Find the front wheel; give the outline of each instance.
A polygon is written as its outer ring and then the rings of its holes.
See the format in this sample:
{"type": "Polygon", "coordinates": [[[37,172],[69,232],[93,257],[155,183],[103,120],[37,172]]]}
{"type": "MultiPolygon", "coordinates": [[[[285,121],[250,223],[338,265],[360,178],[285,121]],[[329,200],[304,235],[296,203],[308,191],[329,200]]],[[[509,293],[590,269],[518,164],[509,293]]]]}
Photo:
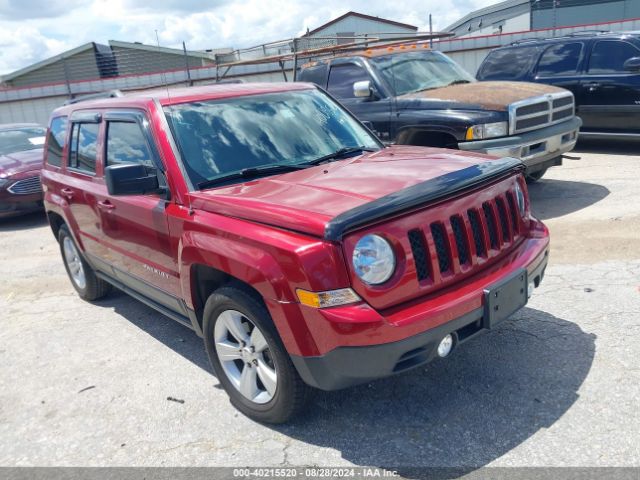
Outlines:
{"type": "Polygon", "coordinates": [[[215,374],[229,396],[232,404],[245,415],[258,421],[269,423],[284,423],[301,411],[306,402],[309,388],[300,378],[281,341],[266,307],[252,295],[239,288],[227,286],[219,289],[210,296],[206,303],[204,311],[204,325],[205,347],[215,374]]]}

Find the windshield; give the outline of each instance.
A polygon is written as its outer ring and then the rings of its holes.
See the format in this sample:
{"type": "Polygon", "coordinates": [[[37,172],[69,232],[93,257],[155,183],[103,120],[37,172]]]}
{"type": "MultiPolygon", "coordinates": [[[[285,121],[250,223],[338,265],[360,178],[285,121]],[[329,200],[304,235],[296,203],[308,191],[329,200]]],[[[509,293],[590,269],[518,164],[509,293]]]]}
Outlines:
{"type": "Polygon", "coordinates": [[[43,148],[46,133],[46,129],[42,127],[26,127],[6,130],[0,130],[0,155],[5,155],[17,152],[30,150],[34,149],[43,148]]]}
{"type": "Polygon", "coordinates": [[[454,84],[475,82],[474,78],[452,60],[441,53],[429,51],[412,53],[394,54],[371,59],[383,76],[396,95],[401,95],[422,90],[438,88],[454,84]]]}
{"type": "Polygon", "coordinates": [[[165,112],[183,158],[186,170],[193,184],[206,184],[217,178],[221,178],[242,170],[277,165],[297,165],[307,163],[344,148],[359,147],[378,150],[382,145],[344,110],[327,96],[318,90],[307,90],[246,96],[237,98],[189,103],[165,107],[165,112]]]}

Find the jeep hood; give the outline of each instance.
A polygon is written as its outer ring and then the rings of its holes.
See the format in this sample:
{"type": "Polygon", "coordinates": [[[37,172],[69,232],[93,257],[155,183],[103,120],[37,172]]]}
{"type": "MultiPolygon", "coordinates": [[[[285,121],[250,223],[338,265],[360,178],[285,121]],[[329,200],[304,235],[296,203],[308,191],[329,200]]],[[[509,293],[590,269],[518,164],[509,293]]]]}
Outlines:
{"type": "Polygon", "coordinates": [[[542,84],[522,82],[488,81],[484,82],[476,82],[420,91],[407,94],[397,97],[406,100],[426,100],[444,104],[443,109],[452,107],[451,103],[456,103],[458,108],[464,108],[477,110],[500,111],[506,111],[509,104],[532,97],[553,93],[563,92],[565,89],[542,84]]]}
{"type": "Polygon", "coordinates": [[[423,182],[483,163],[494,158],[482,154],[441,149],[406,146],[393,146],[375,152],[344,160],[228,186],[190,193],[192,208],[248,220],[322,237],[329,222],[344,213],[423,182]]]}

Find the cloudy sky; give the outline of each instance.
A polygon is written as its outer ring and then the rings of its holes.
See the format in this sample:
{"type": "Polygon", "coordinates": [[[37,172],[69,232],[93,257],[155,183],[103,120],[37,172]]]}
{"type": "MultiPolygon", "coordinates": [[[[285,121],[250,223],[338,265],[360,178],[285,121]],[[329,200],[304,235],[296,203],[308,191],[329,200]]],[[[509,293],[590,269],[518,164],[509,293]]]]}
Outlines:
{"type": "Polygon", "coordinates": [[[428,14],[432,12],[435,29],[444,28],[470,11],[496,2],[498,0],[436,0],[428,3],[423,0],[405,0],[401,2],[374,0],[345,2],[340,0],[158,0],[151,2],[139,0],[0,0],[0,74],[4,74],[90,41],[105,43],[109,40],[136,41],[155,45],[157,29],[161,46],[178,47],[185,40],[188,49],[199,49],[229,47],[240,48],[296,36],[350,10],[391,19],[418,26],[420,30],[428,30],[428,14]]]}

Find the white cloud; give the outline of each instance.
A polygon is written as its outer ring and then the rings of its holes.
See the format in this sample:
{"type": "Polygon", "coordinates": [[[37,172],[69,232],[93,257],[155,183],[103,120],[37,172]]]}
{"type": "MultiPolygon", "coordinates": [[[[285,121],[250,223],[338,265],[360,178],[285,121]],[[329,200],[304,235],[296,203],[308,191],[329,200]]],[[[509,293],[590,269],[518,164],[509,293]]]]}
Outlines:
{"type": "Polygon", "coordinates": [[[341,0],[309,0],[302,2],[295,0],[217,0],[209,1],[157,0],[150,9],[144,0],[55,0],[46,2],[42,0],[0,0],[0,73],[6,73],[91,41],[106,43],[109,39],[156,44],[156,29],[162,46],[180,47],[183,41],[192,49],[231,47],[245,47],[296,36],[350,10],[416,25],[421,30],[428,29],[428,14],[433,13],[435,29],[443,28],[470,11],[491,4],[494,0],[441,0],[428,6],[423,0],[405,0],[400,8],[387,0],[372,0],[345,5],[341,0]],[[39,19],[26,15],[28,11],[40,11],[39,19]]]}

